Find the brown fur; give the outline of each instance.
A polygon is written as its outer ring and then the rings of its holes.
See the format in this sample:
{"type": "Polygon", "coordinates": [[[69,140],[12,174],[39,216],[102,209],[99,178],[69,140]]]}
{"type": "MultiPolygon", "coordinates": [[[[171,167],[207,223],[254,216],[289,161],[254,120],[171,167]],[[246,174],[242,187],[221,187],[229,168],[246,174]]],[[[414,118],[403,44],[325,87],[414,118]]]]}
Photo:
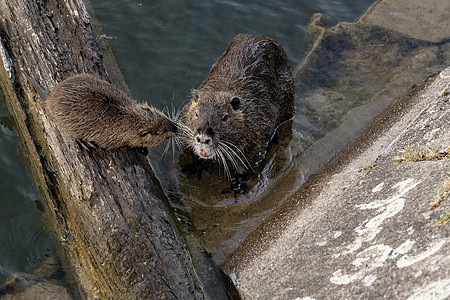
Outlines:
{"type": "Polygon", "coordinates": [[[156,108],[136,103],[132,98],[109,83],[94,76],[85,74],[80,74],[69,78],[58,84],[46,101],[46,106],[52,117],[59,126],[73,138],[93,143],[102,148],[111,149],[127,146],[136,147],[154,146],[177,131],[175,124],[156,108]]]}
{"type": "Polygon", "coordinates": [[[191,100],[186,104],[181,113],[181,121],[185,125],[184,134],[184,140],[188,145],[200,158],[213,159],[224,165],[225,171],[229,174],[227,164],[231,164],[238,173],[244,173],[261,159],[265,153],[267,145],[278,125],[292,117],[294,113],[294,85],[286,54],[282,48],[275,40],[257,35],[239,34],[231,41],[223,54],[212,67],[208,76],[192,94],[191,100]]]}

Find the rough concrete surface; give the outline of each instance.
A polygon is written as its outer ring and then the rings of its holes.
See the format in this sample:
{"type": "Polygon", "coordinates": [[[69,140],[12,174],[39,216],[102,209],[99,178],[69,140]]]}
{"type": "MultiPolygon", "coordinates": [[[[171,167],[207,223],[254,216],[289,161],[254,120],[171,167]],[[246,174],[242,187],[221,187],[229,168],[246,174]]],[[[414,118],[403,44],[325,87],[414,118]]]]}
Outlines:
{"type": "Polygon", "coordinates": [[[450,67],[438,76],[416,96],[417,102],[414,109],[403,116],[365,151],[355,158],[338,173],[333,175],[316,198],[295,217],[268,249],[244,268],[235,272],[237,288],[250,299],[321,299],[392,298],[409,299],[445,299],[450,296],[450,225],[440,226],[436,221],[450,206],[448,202],[443,202],[436,210],[429,210],[430,204],[442,190],[450,168],[450,160],[411,162],[395,162],[398,151],[411,147],[428,147],[440,150],[450,146],[450,116],[448,96],[442,96],[450,91],[450,67]],[[368,170],[362,169],[371,162],[374,166],[368,170]],[[432,298],[419,298],[427,294],[432,298]]]}
{"type": "MultiPolygon", "coordinates": [[[[445,193],[450,175],[450,159],[428,159],[416,162],[398,162],[394,160],[408,149],[433,151],[447,157],[450,150],[450,68],[447,68],[422,86],[399,99],[378,117],[362,134],[331,161],[329,165],[340,165],[320,171],[322,175],[295,194],[291,200],[296,202],[284,216],[284,221],[274,225],[279,228],[278,232],[262,232],[258,238],[259,243],[248,256],[233,258],[222,269],[234,280],[242,299],[450,299],[450,224],[442,225],[436,221],[450,209],[450,199],[445,199],[435,210],[430,210],[431,202],[445,193]]],[[[379,1],[368,11],[375,16],[364,15],[365,20],[378,20],[379,24],[389,26],[396,22],[382,22],[383,14],[392,21],[391,15],[397,15],[392,7],[386,15],[385,9],[394,6],[413,19],[419,11],[433,11],[437,21],[441,20],[442,15],[450,15],[449,11],[436,10],[437,7],[446,7],[449,1],[429,1],[429,7],[418,1],[379,1]]]]}

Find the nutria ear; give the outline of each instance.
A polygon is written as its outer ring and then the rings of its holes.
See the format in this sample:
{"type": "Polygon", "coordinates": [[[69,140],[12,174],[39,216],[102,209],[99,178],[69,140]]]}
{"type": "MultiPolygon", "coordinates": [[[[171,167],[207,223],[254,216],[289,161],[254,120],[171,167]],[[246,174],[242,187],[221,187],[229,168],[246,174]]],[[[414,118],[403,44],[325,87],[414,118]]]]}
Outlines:
{"type": "Polygon", "coordinates": [[[147,112],[152,112],[152,107],[151,107],[146,103],[142,104],[140,104],[140,108],[147,112]]]}
{"type": "Polygon", "coordinates": [[[199,98],[199,94],[197,90],[193,89],[195,90],[192,90],[191,95],[192,93],[192,99],[194,102],[198,102],[199,98]]]}
{"type": "Polygon", "coordinates": [[[140,132],[139,135],[141,137],[143,137],[149,134],[150,132],[147,130],[140,132]]]}

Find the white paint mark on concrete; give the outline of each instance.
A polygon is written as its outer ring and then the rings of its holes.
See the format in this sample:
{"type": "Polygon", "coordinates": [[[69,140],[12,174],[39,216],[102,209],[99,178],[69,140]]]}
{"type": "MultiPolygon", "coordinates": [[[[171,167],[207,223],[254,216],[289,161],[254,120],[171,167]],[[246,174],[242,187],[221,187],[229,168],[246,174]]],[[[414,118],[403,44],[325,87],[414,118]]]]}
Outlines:
{"type": "Polygon", "coordinates": [[[379,267],[382,267],[384,263],[387,259],[392,250],[390,246],[382,244],[378,244],[370,247],[364,250],[357,254],[355,259],[352,264],[358,267],[366,267],[366,271],[368,269],[372,270],[379,267]]]}
{"type": "Polygon", "coordinates": [[[432,243],[427,250],[415,256],[411,257],[407,255],[402,256],[397,262],[397,266],[400,268],[407,267],[412,265],[423,260],[424,259],[436,253],[445,244],[446,240],[447,239],[442,239],[432,243]]]}
{"type": "Polygon", "coordinates": [[[351,275],[346,274],[342,274],[342,270],[340,269],[339,269],[333,273],[333,277],[330,278],[330,282],[340,285],[345,285],[362,278],[362,272],[359,272],[355,274],[351,275]]]}
{"type": "Polygon", "coordinates": [[[326,245],[327,243],[327,242],[325,239],[324,241],[318,242],[316,244],[317,246],[322,247],[326,245]]]}
{"type": "Polygon", "coordinates": [[[415,243],[415,241],[409,240],[407,240],[398,247],[392,251],[390,258],[395,258],[401,255],[403,255],[409,252],[415,243]]]}
{"type": "Polygon", "coordinates": [[[393,186],[392,185],[392,189],[398,189],[398,193],[393,196],[390,198],[381,200],[377,200],[366,204],[360,204],[354,206],[363,210],[378,208],[385,206],[391,203],[396,201],[398,198],[402,197],[409,191],[417,186],[421,181],[419,181],[413,184],[414,180],[413,178],[409,178],[405,180],[400,182],[399,182],[393,186]]]}
{"type": "Polygon", "coordinates": [[[450,296],[450,278],[445,279],[437,281],[429,284],[406,299],[409,300],[439,300],[448,299],[450,296]]]}
{"type": "Polygon", "coordinates": [[[418,185],[422,181],[416,181],[412,178],[409,178],[394,185],[392,188],[399,190],[392,197],[385,199],[373,201],[369,203],[356,205],[356,207],[362,210],[375,209],[380,213],[371,219],[365,221],[366,222],[365,227],[359,226],[354,230],[358,233],[355,241],[347,246],[347,250],[342,253],[347,254],[352,253],[362,247],[362,243],[373,240],[378,233],[382,230],[381,226],[384,221],[394,216],[402,210],[404,206],[405,200],[403,196],[418,185]]]}
{"type": "Polygon", "coordinates": [[[377,268],[382,267],[384,263],[388,258],[392,250],[391,246],[380,244],[372,246],[357,254],[355,260],[351,263],[357,268],[355,268],[357,272],[353,274],[343,274],[341,268],[333,273],[333,277],[329,279],[333,284],[343,285],[348,284],[354,281],[364,279],[363,283],[371,285],[376,278],[376,275],[368,274],[377,268]]]}
{"type": "Polygon", "coordinates": [[[433,213],[433,212],[434,211],[431,210],[427,211],[423,213],[422,212],[422,216],[423,216],[425,220],[429,220],[431,216],[433,213]]]}
{"type": "Polygon", "coordinates": [[[425,133],[424,137],[423,135],[423,140],[427,141],[431,141],[433,138],[436,132],[437,132],[441,129],[440,128],[436,128],[434,129],[429,132],[425,133]]]}
{"type": "Polygon", "coordinates": [[[445,79],[450,77],[450,68],[447,68],[443,70],[439,75],[441,78],[445,79]]]}
{"type": "Polygon", "coordinates": [[[376,279],[377,278],[376,275],[367,275],[363,280],[363,282],[362,280],[364,286],[367,287],[371,286],[372,284],[376,279]]]}
{"type": "MultiPolygon", "coordinates": [[[[362,210],[376,209],[376,215],[369,219],[364,220],[359,226],[354,229],[357,234],[357,238],[350,244],[346,246],[347,250],[342,253],[342,255],[352,253],[361,248],[364,242],[368,242],[374,239],[377,234],[383,229],[382,224],[387,220],[395,216],[403,209],[405,202],[404,196],[422,182],[409,178],[394,185],[392,189],[396,190],[392,196],[386,199],[376,200],[369,203],[356,205],[356,207],[362,210]]],[[[416,243],[412,240],[407,240],[394,250],[390,246],[382,244],[374,245],[358,253],[352,263],[352,267],[353,273],[344,274],[341,268],[335,271],[330,279],[332,283],[340,285],[345,285],[361,279],[365,286],[371,286],[376,279],[376,274],[372,274],[375,269],[383,266],[387,259],[392,259],[404,254],[403,259],[416,243]]],[[[403,263],[413,263],[426,257],[416,256],[410,260],[403,263]]],[[[380,191],[384,185],[379,184],[371,191],[374,192],[380,191]]],[[[407,232],[411,234],[415,231],[411,226],[407,232]]]]}
{"type": "Polygon", "coordinates": [[[333,236],[333,239],[335,239],[341,236],[342,235],[342,231],[336,231],[333,236]]]}
{"type": "Polygon", "coordinates": [[[384,186],[384,182],[381,182],[381,183],[377,185],[377,186],[372,189],[372,193],[374,193],[378,192],[382,190],[384,186]]]}

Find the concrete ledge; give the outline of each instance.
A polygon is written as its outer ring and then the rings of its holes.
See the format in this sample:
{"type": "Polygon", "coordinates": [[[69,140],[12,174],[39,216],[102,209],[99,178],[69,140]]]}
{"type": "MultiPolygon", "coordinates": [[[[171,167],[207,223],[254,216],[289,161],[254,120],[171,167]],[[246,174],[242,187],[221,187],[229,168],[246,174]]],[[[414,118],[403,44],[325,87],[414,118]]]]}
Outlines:
{"type": "MultiPolygon", "coordinates": [[[[432,299],[444,299],[450,295],[450,227],[440,225],[435,221],[450,208],[449,201],[443,202],[436,210],[429,210],[430,204],[444,189],[450,167],[450,159],[398,163],[394,161],[400,150],[411,148],[429,148],[441,152],[447,151],[450,144],[450,112],[449,108],[450,78],[450,67],[426,83],[423,88],[400,99],[399,102],[413,105],[408,109],[397,111],[400,103],[393,105],[383,114],[395,117],[395,124],[385,128],[377,127],[378,136],[367,145],[361,145],[365,150],[344,162],[334,174],[329,174],[319,185],[311,188],[319,191],[306,204],[299,192],[293,197],[299,201],[288,215],[281,234],[270,242],[262,253],[254,257],[247,257],[248,262],[233,266],[226,264],[225,268],[234,279],[244,299],[305,299],[327,299],[387,298],[418,299],[425,295],[433,295],[432,299]]],[[[374,124],[390,121],[382,116],[374,124]]]]}

